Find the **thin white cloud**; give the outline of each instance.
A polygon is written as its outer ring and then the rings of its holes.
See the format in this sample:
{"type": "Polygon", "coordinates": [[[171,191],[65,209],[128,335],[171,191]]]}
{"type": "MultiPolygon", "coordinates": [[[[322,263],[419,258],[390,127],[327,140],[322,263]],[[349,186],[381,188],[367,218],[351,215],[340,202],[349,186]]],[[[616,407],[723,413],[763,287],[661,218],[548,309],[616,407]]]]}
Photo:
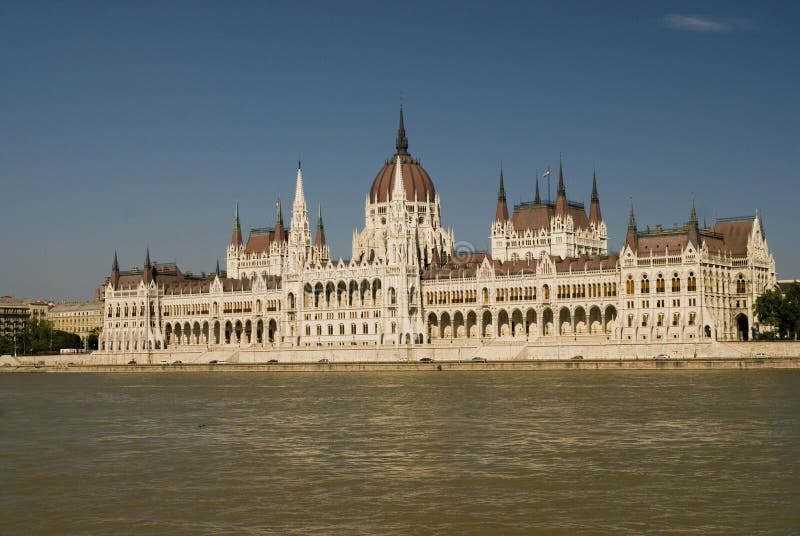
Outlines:
{"type": "Polygon", "coordinates": [[[670,14],[664,17],[663,21],[666,27],[673,29],[688,31],[699,32],[718,33],[731,32],[736,28],[732,25],[710,18],[690,15],[670,14]]]}

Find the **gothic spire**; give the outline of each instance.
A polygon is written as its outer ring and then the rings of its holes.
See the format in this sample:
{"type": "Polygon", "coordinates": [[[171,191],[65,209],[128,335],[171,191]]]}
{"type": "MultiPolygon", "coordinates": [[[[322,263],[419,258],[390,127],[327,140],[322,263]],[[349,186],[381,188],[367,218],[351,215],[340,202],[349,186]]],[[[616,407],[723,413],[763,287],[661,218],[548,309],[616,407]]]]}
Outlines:
{"type": "Polygon", "coordinates": [[[111,284],[115,289],[118,285],[120,275],[118,261],[117,256],[117,252],[115,249],[114,257],[111,274],[111,284]]]}
{"type": "Polygon", "coordinates": [[[396,140],[396,155],[407,156],[408,154],[408,141],[405,130],[404,125],[404,121],[403,108],[402,103],[400,107],[399,125],[396,140]]]}
{"type": "Polygon", "coordinates": [[[500,172],[500,182],[499,186],[497,206],[496,211],[496,221],[503,222],[508,221],[508,210],[504,185],[503,169],[501,163],[500,172]]]}
{"type": "Polygon", "coordinates": [[[391,200],[401,200],[405,201],[407,198],[407,193],[405,187],[404,178],[402,168],[403,160],[399,154],[396,158],[395,171],[392,187],[391,200]]]}
{"type": "Polygon", "coordinates": [[[274,229],[274,241],[280,242],[285,240],[285,230],[283,222],[282,211],[281,207],[280,198],[278,198],[276,204],[276,221],[274,229]]]}
{"type": "Polygon", "coordinates": [[[321,210],[321,204],[318,208],[318,215],[316,232],[315,241],[315,246],[321,248],[326,245],[326,241],[324,231],[324,227],[321,210]]]}
{"type": "Polygon", "coordinates": [[[628,227],[627,231],[625,244],[631,248],[635,253],[638,249],[638,233],[634,213],[633,203],[631,199],[630,207],[628,227]]]}
{"type": "Polygon", "coordinates": [[[559,177],[557,194],[556,203],[556,215],[566,216],[568,211],[566,194],[565,189],[563,173],[563,167],[560,160],[559,165],[559,177]]]}
{"type": "Polygon", "coordinates": [[[696,248],[699,248],[700,244],[700,233],[698,221],[696,212],[695,207],[694,199],[692,197],[691,205],[689,222],[688,223],[688,235],[687,237],[688,241],[695,245],[696,248]]]}
{"type": "Polygon", "coordinates": [[[541,204],[541,201],[539,187],[538,172],[537,174],[535,187],[535,191],[534,204],[541,204]]]}
{"type": "Polygon", "coordinates": [[[217,258],[216,263],[215,274],[219,276],[221,273],[219,261],[219,258],[217,258]]]}
{"type": "Polygon", "coordinates": [[[628,231],[633,230],[635,231],[637,228],[634,212],[634,208],[632,200],[631,199],[629,213],[628,227],[628,231]]]}
{"type": "Polygon", "coordinates": [[[231,241],[231,245],[238,247],[243,244],[239,217],[239,213],[238,202],[235,202],[235,216],[233,228],[231,241]]]}
{"type": "Polygon", "coordinates": [[[149,251],[149,246],[146,251],[146,255],[143,272],[143,277],[146,284],[152,281],[154,273],[154,268],[151,262],[149,251]]]}
{"type": "Polygon", "coordinates": [[[590,223],[599,224],[602,220],[600,208],[599,197],[597,190],[596,177],[596,172],[593,172],[592,193],[591,198],[589,219],[590,223]]]}

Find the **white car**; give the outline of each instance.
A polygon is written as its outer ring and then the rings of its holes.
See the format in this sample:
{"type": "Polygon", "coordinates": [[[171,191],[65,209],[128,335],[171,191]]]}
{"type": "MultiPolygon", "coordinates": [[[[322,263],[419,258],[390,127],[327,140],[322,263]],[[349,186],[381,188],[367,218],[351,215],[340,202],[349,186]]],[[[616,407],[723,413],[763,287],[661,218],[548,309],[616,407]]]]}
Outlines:
{"type": "Polygon", "coordinates": [[[761,352],[755,354],[755,358],[758,359],[765,359],[769,356],[765,353],[761,352]]]}

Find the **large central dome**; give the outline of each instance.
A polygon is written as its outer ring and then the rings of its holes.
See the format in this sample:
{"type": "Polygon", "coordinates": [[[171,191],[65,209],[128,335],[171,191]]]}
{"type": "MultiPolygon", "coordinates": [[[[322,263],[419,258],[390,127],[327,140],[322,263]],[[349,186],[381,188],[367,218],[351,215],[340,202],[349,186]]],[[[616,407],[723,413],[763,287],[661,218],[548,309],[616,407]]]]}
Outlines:
{"type": "Polygon", "coordinates": [[[394,183],[395,174],[398,157],[400,157],[407,201],[433,202],[436,194],[431,178],[419,162],[414,160],[408,152],[408,141],[404,127],[403,111],[401,107],[400,114],[400,120],[396,143],[396,152],[391,161],[387,162],[377,174],[372,185],[369,197],[370,202],[376,202],[383,203],[389,201],[394,183]]]}

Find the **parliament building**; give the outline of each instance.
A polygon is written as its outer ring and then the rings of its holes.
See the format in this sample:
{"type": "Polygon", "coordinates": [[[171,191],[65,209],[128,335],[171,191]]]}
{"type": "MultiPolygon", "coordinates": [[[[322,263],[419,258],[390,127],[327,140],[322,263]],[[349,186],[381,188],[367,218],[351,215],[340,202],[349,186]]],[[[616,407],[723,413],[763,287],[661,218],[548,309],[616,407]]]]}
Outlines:
{"type": "Polygon", "coordinates": [[[588,215],[584,203],[568,199],[563,168],[559,165],[556,201],[542,201],[537,180],[534,200],[508,208],[501,170],[495,219],[490,224],[491,252],[478,253],[458,247],[452,232],[442,227],[441,200],[428,173],[410,153],[401,108],[394,155],[379,170],[364,200],[364,227],[353,234],[351,259],[331,259],[320,211],[312,228],[306,204],[302,171],[298,163],[295,194],[287,227],[278,202],[274,227],[252,229],[244,240],[237,207],[224,271],[198,276],[183,272],[174,264],[152,264],[148,251],[143,267],[121,272],[115,253],[111,274],[104,285],[105,300],[100,350],[110,353],[178,349],[252,348],[261,350],[302,348],[479,344],[502,341],[557,345],[563,341],[607,341],[616,343],[687,342],[748,340],[756,330],[752,309],[757,296],[776,285],[775,267],[759,216],[716,220],[713,226],[700,226],[692,203],[684,226],[639,230],[631,205],[625,243],[621,251],[609,253],[607,228],[602,216],[596,178],[592,178],[588,215]]]}

